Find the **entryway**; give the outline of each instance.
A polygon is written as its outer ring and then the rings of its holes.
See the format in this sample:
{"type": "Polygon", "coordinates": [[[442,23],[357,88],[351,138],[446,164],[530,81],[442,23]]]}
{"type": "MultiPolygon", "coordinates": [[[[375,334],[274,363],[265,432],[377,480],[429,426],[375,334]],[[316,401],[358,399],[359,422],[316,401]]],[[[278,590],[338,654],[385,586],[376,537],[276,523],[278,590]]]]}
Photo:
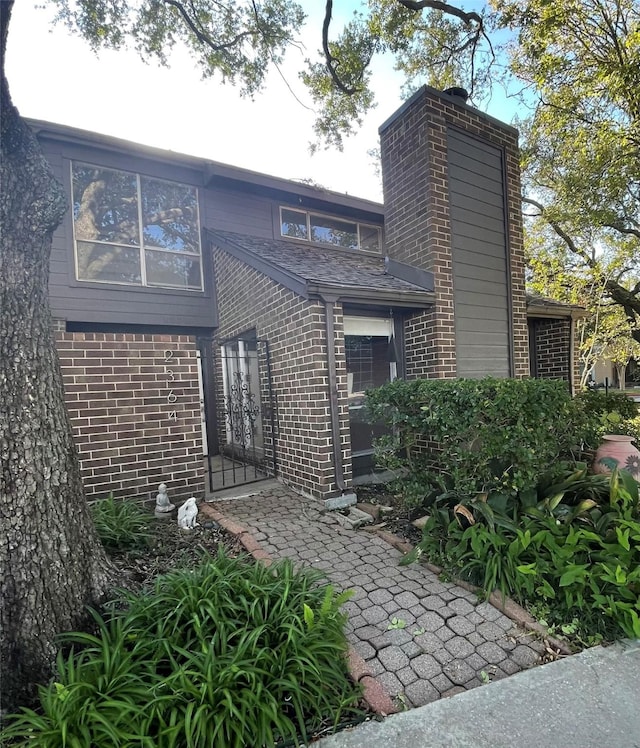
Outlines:
{"type": "Polygon", "coordinates": [[[344,316],[344,328],[351,444],[353,478],[371,474],[375,471],[373,441],[386,433],[386,429],[382,423],[371,424],[366,421],[364,406],[366,390],[380,386],[395,379],[397,375],[397,359],[393,320],[389,317],[344,316]]]}
{"type": "Polygon", "coordinates": [[[249,335],[222,342],[214,353],[214,388],[216,423],[209,440],[208,468],[210,493],[276,476],[275,415],[268,342],[249,335]]]}

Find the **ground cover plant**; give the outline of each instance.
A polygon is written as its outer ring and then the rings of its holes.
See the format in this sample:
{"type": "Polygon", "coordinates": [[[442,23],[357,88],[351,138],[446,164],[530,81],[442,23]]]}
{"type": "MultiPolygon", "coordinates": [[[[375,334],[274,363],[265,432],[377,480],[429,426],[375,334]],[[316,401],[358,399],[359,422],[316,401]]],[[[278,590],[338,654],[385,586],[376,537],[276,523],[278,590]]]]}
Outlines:
{"type": "Polygon", "coordinates": [[[115,499],[112,494],[110,497],[96,501],[90,506],[92,518],[101,542],[108,551],[124,551],[147,546],[151,540],[150,531],[149,513],[136,503],[115,499]]]}
{"type": "MultiPolygon", "coordinates": [[[[294,568],[290,561],[280,561],[268,568],[224,549],[220,532],[214,528],[200,528],[195,534],[175,533],[172,523],[147,524],[136,544],[134,532],[113,557],[143,580],[137,591],[123,590],[99,613],[94,611],[95,631],[64,634],[58,659],[56,681],[40,688],[40,705],[10,718],[2,738],[12,745],[51,748],[146,746],[160,748],[297,745],[340,724],[360,719],[360,691],[348,677],[345,655],[347,648],[341,605],[349,595],[337,595],[317,571],[294,568]],[[171,558],[177,568],[154,576],[152,583],[145,574],[158,566],[145,560],[154,544],[154,529],[172,545],[171,558]],[[205,553],[210,532],[219,548],[215,556],[205,553]],[[194,564],[193,547],[200,547],[194,564]]],[[[122,510],[105,504],[106,524],[122,510]]]]}
{"type": "Polygon", "coordinates": [[[401,496],[408,516],[429,515],[417,546],[405,562],[424,556],[454,576],[476,583],[487,595],[496,589],[520,602],[557,632],[581,646],[624,636],[640,637],[640,517],[638,485],[630,474],[610,463],[611,475],[593,475],[577,457],[595,448],[602,433],[611,428],[612,414],[621,434],[633,429],[638,410],[634,402],[616,393],[589,393],[572,400],[564,382],[497,380],[472,380],[394,382],[367,394],[371,417],[384,419],[392,432],[378,447],[379,465],[397,473],[390,492],[401,496]]]}
{"type": "Polygon", "coordinates": [[[574,633],[591,642],[624,636],[640,638],[640,517],[638,485],[629,473],[615,469],[610,476],[592,475],[582,466],[557,481],[542,480],[535,490],[522,492],[515,497],[486,493],[457,503],[452,495],[437,497],[432,503],[422,539],[405,561],[410,562],[423,554],[456,575],[480,586],[488,594],[496,588],[527,606],[560,630],[575,619],[579,622],[574,633]]]}

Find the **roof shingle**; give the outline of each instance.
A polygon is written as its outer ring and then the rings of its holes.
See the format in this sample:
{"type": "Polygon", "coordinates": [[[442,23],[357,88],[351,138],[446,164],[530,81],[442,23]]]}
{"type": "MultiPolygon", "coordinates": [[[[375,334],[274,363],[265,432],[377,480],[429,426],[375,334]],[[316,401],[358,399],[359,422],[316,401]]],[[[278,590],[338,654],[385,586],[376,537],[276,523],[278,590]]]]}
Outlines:
{"type": "Polygon", "coordinates": [[[384,258],[356,252],[338,251],[287,240],[274,240],[258,238],[230,232],[210,230],[209,235],[224,250],[226,245],[231,245],[289,273],[294,274],[304,281],[343,288],[360,288],[374,291],[423,292],[427,293],[423,287],[385,273],[384,258]]]}

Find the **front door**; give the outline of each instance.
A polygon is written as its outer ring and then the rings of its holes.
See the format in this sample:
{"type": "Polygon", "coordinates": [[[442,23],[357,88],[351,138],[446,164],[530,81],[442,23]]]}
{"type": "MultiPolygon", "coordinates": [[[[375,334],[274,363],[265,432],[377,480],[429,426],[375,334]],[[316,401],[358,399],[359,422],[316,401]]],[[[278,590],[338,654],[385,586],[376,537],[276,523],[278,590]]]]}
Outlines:
{"type": "Polygon", "coordinates": [[[393,323],[390,318],[374,317],[344,316],[344,327],[352,460],[354,478],[374,472],[373,440],[387,432],[384,425],[367,423],[364,410],[365,391],[382,385],[396,378],[396,366],[393,339],[393,323]]]}
{"type": "Polygon", "coordinates": [[[248,335],[227,341],[220,346],[218,370],[220,377],[217,395],[217,444],[215,449],[210,449],[209,460],[210,490],[215,491],[235,485],[257,481],[276,474],[275,433],[268,343],[248,335]]]}

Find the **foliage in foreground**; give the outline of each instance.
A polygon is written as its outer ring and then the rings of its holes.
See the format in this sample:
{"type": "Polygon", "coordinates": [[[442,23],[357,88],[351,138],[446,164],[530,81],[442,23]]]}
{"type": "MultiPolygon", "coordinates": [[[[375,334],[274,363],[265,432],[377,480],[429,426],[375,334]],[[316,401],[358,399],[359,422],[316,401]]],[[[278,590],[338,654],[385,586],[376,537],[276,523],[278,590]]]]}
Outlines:
{"type": "Polygon", "coordinates": [[[104,547],[112,551],[124,551],[148,545],[150,539],[149,522],[149,515],[134,502],[115,499],[112,495],[108,498],[99,500],[91,505],[91,513],[97,533],[104,547]]]}
{"type": "Polygon", "coordinates": [[[347,676],[344,615],[338,610],[349,594],[336,595],[331,586],[318,584],[323,575],[311,569],[296,570],[290,561],[281,561],[269,568],[240,559],[231,559],[220,552],[216,560],[205,561],[194,570],[179,570],[158,578],[153,591],[142,594],[122,593],[103,618],[95,612],[96,634],[72,633],[63,638],[72,648],[58,656],[58,681],[40,689],[41,709],[24,711],[11,719],[3,737],[17,739],[16,745],[35,748],[82,747],[119,748],[130,745],[152,748],[234,748],[306,742],[321,727],[355,716],[359,693],[347,676]]]}
{"type": "Polygon", "coordinates": [[[543,605],[547,621],[561,627],[576,619],[580,622],[580,630],[592,640],[640,636],[640,527],[639,486],[629,473],[615,469],[610,476],[590,475],[584,465],[576,471],[567,471],[561,480],[541,481],[536,489],[520,492],[516,497],[498,493],[486,493],[458,502],[453,491],[433,500],[421,543],[406,558],[407,563],[424,554],[456,575],[481,586],[487,594],[497,588],[523,604],[543,605]]]}
{"type": "Polygon", "coordinates": [[[413,483],[418,503],[429,492],[430,476],[438,474],[460,493],[498,490],[513,493],[531,488],[547,467],[579,450],[581,443],[594,432],[589,416],[571,397],[565,383],[559,381],[530,379],[523,380],[487,378],[481,379],[426,380],[395,381],[367,393],[367,407],[372,417],[384,421],[391,435],[379,440],[376,457],[380,466],[406,476],[413,483]]]}

